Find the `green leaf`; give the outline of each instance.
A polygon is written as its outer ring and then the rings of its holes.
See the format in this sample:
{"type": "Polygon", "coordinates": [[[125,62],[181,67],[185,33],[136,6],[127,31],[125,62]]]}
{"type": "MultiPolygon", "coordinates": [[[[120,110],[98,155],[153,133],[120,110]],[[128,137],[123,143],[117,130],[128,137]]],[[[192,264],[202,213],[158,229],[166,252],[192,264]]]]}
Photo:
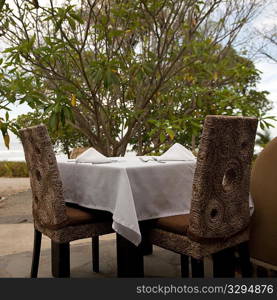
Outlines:
{"type": "Polygon", "coordinates": [[[62,18],[58,20],[55,25],[55,33],[57,33],[58,29],[59,31],[61,27],[64,20],[64,18],[62,18]]]}
{"type": "Polygon", "coordinates": [[[5,145],[9,150],[10,138],[8,134],[6,134],[3,136],[5,145]]]}
{"type": "Polygon", "coordinates": [[[56,113],[52,113],[49,119],[49,126],[54,130],[57,128],[58,122],[57,114],[56,113]]]}
{"type": "Polygon", "coordinates": [[[74,122],[74,119],[73,114],[70,108],[66,106],[64,108],[64,112],[65,120],[69,120],[73,122],[74,122]]]}
{"type": "Polygon", "coordinates": [[[77,30],[76,29],[76,24],[74,19],[72,18],[67,18],[71,28],[72,28],[73,31],[77,30]]]}
{"type": "Polygon", "coordinates": [[[166,128],[166,132],[169,136],[171,140],[173,140],[175,136],[175,135],[174,131],[170,128],[166,128]]]}
{"type": "Polygon", "coordinates": [[[6,48],[1,52],[4,53],[11,53],[15,50],[17,50],[17,46],[13,47],[10,47],[6,48]]]}
{"type": "Polygon", "coordinates": [[[81,16],[72,11],[68,13],[70,14],[69,15],[75,20],[79,23],[82,24],[84,24],[84,21],[81,16]]]}
{"type": "Polygon", "coordinates": [[[163,132],[159,134],[161,135],[159,137],[161,142],[163,143],[166,139],[166,137],[164,133],[163,132]]]}
{"type": "Polygon", "coordinates": [[[0,12],[1,12],[4,6],[5,2],[5,0],[0,0],[0,12]]]}
{"type": "Polygon", "coordinates": [[[107,68],[107,69],[104,75],[104,87],[107,89],[112,85],[116,83],[118,83],[118,81],[116,77],[110,68],[107,68]]]}
{"type": "Polygon", "coordinates": [[[64,110],[62,110],[60,115],[61,117],[61,122],[64,127],[65,125],[65,115],[64,110]]]}

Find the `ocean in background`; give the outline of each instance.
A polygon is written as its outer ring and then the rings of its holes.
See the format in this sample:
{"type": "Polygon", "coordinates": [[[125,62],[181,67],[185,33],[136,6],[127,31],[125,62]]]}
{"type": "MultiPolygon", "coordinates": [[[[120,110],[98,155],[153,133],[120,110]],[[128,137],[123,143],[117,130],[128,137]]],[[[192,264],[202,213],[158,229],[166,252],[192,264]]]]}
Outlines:
{"type": "Polygon", "coordinates": [[[23,151],[9,150],[2,150],[4,151],[0,151],[0,161],[25,161],[24,153],[23,151]]]}
{"type": "MultiPolygon", "coordinates": [[[[25,161],[25,158],[23,150],[22,151],[18,150],[7,150],[1,151],[0,149],[0,161],[25,161]]],[[[61,153],[56,155],[57,161],[65,161],[67,160],[67,156],[66,155],[61,153]]]]}
{"type": "MultiPolygon", "coordinates": [[[[10,137],[11,138],[10,143],[10,149],[8,150],[4,145],[2,136],[0,134],[0,161],[25,161],[25,158],[22,144],[19,140],[15,135],[11,134],[10,137]]],[[[67,160],[67,156],[62,153],[60,153],[56,155],[58,161],[63,161],[67,160]]]]}
{"type": "MultiPolygon", "coordinates": [[[[9,151],[5,146],[2,137],[0,133],[0,161],[25,161],[24,150],[23,152],[23,147],[20,141],[16,136],[11,133],[10,136],[11,140],[10,141],[10,147],[9,151]]],[[[62,161],[67,161],[67,155],[66,155],[62,153],[57,153],[59,154],[56,154],[57,161],[61,162],[62,161]]],[[[137,154],[136,153],[132,151],[128,152],[124,155],[127,156],[134,156],[137,154]]]]}

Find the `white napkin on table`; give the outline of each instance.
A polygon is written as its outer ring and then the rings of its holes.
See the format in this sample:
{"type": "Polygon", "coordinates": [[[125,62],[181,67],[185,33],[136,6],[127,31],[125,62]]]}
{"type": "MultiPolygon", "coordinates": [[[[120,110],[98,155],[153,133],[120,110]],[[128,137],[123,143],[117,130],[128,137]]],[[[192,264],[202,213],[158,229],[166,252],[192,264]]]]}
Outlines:
{"type": "Polygon", "coordinates": [[[76,163],[93,163],[98,164],[111,162],[113,161],[109,158],[105,156],[93,148],[90,148],[84,152],[79,156],[75,159],[76,163]]]}
{"type": "Polygon", "coordinates": [[[179,143],[175,143],[174,145],[169,148],[166,152],[159,157],[157,159],[160,161],[189,161],[196,160],[196,158],[191,151],[186,148],[180,144],[179,143]]]}

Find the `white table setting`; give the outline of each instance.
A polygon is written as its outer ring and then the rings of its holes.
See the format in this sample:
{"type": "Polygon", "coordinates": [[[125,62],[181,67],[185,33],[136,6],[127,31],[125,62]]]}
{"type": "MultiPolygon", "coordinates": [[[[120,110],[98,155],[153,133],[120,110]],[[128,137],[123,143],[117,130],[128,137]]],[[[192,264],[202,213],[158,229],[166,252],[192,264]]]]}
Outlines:
{"type": "Polygon", "coordinates": [[[106,157],[94,149],[90,148],[79,156],[76,160],[71,160],[58,164],[63,184],[65,201],[89,208],[110,211],[113,215],[113,226],[114,230],[136,245],[140,243],[141,239],[141,235],[138,222],[155,218],[186,213],[190,211],[190,202],[193,176],[196,162],[196,159],[192,153],[180,144],[174,144],[171,148],[162,155],[158,157],[154,156],[132,157],[106,157]]]}
{"type": "MultiPolygon", "coordinates": [[[[91,147],[83,153],[75,160],[70,160],[58,163],[61,177],[63,184],[65,201],[71,203],[77,204],[87,208],[103,210],[111,212],[113,216],[113,229],[119,234],[137,246],[141,243],[141,234],[139,225],[139,221],[149,220],[163,217],[190,213],[193,177],[196,165],[196,158],[191,151],[180,144],[176,143],[160,156],[109,157],[103,155],[91,147]]],[[[250,196],[250,211],[253,212],[253,203],[250,196]]]]}

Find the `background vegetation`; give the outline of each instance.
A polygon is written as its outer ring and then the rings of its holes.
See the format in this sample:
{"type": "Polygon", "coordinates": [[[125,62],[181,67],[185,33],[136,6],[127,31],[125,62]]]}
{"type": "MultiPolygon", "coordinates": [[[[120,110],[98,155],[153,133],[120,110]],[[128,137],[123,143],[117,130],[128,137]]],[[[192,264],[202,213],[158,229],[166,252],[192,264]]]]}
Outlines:
{"type": "Polygon", "coordinates": [[[7,103],[28,103],[35,113],[26,115],[11,123],[7,112],[0,124],[5,143],[9,145],[8,127],[16,133],[20,127],[41,122],[47,123],[53,140],[66,151],[76,145],[91,145],[107,156],[123,156],[128,148],[141,155],[163,151],[174,142],[179,142],[193,149],[198,145],[203,120],[207,114],[258,116],[262,128],[269,128],[271,117],[265,115],[271,107],[266,91],[257,91],[256,85],[260,78],[259,72],[244,53],[238,53],[234,47],[238,35],[247,22],[254,18],[263,1],[257,0],[190,0],[186,1],[142,0],[80,1],[75,5],[69,0],[60,5],[54,5],[53,1],[25,1],[13,0],[14,7],[10,7],[5,1],[1,1],[0,18],[0,38],[7,45],[0,63],[0,106],[7,109],[7,103]]]}
{"type": "Polygon", "coordinates": [[[0,164],[0,177],[29,177],[28,172],[27,166],[25,162],[17,162],[5,161],[1,161],[0,164]]]}

